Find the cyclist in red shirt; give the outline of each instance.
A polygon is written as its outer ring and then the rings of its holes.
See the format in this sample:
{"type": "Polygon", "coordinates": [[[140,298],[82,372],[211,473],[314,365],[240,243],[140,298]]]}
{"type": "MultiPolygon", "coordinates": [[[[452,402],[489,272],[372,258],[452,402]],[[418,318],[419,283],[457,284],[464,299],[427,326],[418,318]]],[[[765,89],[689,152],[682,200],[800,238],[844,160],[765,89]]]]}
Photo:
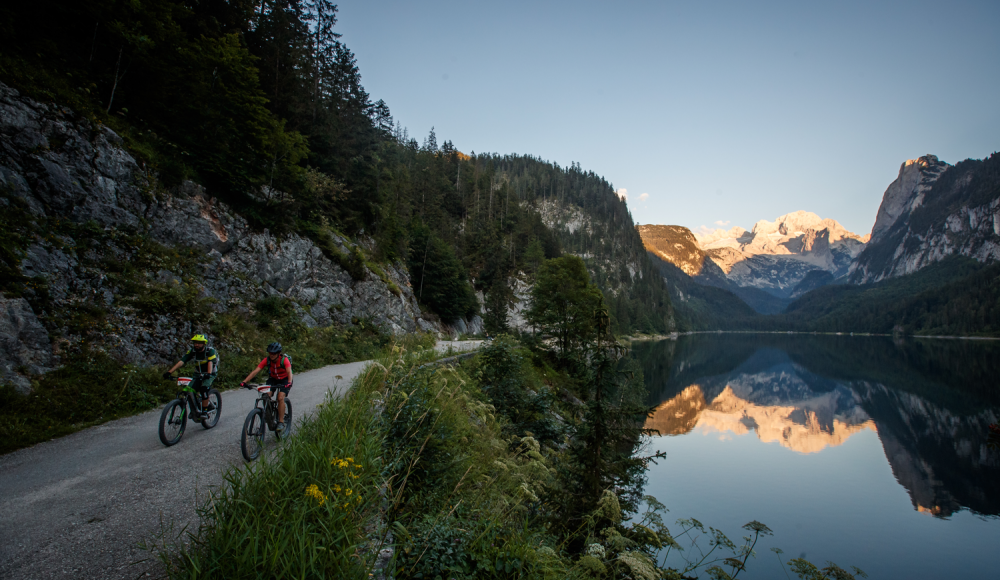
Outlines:
{"type": "Polygon", "coordinates": [[[282,344],[273,341],[267,348],[268,355],[259,364],[245,379],[239,386],[246,388],[248,382],[267,366],[269,377],[266,384],[271,386],[271,394],[277,391],[278,411],[278,424],[277,429],[279,433],[285,430],[284,418],[285,412],[285,398],[289,393],[292,383],[293,376],[290,357],[282,354],[282,344]]]}

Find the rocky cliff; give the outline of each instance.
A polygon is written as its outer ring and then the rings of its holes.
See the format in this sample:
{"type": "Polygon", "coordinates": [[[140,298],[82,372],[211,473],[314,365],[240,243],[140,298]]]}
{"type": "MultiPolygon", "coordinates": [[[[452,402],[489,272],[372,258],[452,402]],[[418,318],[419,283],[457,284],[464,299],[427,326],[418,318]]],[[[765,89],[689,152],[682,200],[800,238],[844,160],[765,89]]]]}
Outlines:
{"type": "MultiPolygon", "coordinates": [[[[251,229],[242,217],[195,183],[187,182],[168,191],[124,148],[122,140],[111,130],[66,109],[34,102],[0,83],[0,200],[8,229],[3,258],[6,267],[0,316],[0,380],[28,388],[23,374],[37,373],[59,364],[60,354],[86,346],[103,349],[124,362],[161,363],[173,357],[177,346],[195,330],[208,332],[207,321],[220,312],[249,316],[258,300],[270,297],[288,300],[303,326],[350,325],[364,319],[392,334],[441,328],[422,319],[403,264],[363,265],[353,277],[327,254],[365,255],[365,248],[332,231],[326,253],[309,240],[294,234],[282,238],[251,229]]],[[[239,349],[244,345],[221,345],[239,349]]]]}
{"type": "Polygon", "coordinates": [[[985,160],[966,160],[954,166],[941,162],[935,155],[928,155],[902,163],[898,176],[885,191],[871,235],[871,241],[850,269],[850,281],[857,283],[868,283],[915,272],[930,264],[952,255],[964,255],[985,263],[992,263],[1000,259],[1000,156],[994,154],[985,160]]]}

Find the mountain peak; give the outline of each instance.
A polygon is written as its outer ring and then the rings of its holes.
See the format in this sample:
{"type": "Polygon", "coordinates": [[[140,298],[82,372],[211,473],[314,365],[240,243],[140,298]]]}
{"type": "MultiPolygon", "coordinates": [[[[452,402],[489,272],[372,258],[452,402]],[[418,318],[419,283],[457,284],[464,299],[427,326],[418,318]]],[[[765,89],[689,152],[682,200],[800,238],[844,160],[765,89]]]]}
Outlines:
{"type": "Polygon", "coordinates": [[[884,193],[871,234],[871,239],[876,242],[885,235],[902,216],[907,216],[923,203],[924,196],[938,178],[950,165],[939,160],[937,156],[928,154],[915,159],[908,160],[901,164],[898,176],[888,187],[884,193]]]}

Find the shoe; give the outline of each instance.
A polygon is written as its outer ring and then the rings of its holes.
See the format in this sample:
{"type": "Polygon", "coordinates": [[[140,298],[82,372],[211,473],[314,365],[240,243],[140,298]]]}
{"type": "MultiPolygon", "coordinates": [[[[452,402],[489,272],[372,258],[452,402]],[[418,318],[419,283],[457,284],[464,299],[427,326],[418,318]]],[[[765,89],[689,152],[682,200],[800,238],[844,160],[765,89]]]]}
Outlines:
{"type": "Polygon", "coordinates": [[[283,422],[279,422],[275,430],[278,435],[279,433],[279,435],[284,433],[286,429],[285,423],[283,422]]]}
{"type": "Polygon", "coordinates": [[[213,402],[209,402],[209,404],[205,407],[203,407],[203,411],[204,413],[208,413],[213,411],[217,408],[215,404],[213,402]]]}

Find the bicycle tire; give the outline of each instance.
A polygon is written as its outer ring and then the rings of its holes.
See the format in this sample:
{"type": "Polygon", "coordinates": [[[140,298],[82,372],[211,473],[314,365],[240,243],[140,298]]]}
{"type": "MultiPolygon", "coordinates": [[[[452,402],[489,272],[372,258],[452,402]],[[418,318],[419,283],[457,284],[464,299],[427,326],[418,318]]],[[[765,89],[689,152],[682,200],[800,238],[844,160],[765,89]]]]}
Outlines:
{"type": "Polygon", "coordinates": [[[201,422],[204,429],[212,429],[218,422],[219,418],[221,415],[221,394],[215,389],[210,389],[208,392],[208,399],[216,405],[216,409],[208,414],[201,422]]]}
{"type": "Polygon", "coordinates": [[[285,402],[285,410],[284,419],[285,431],[280,435],[275,434],[279,440],[285,438],[291,434],[293,414],[292,413],[292,406],[291,402],[286,395],[285,402]]]}
{"type": "Polygon", "coordinates": [[[241,437],[241,451],[243,456],[246,461],[250,462],[256,459],[260,454],[263,447],[266,431],[266,427],[264,423],[263,411],[259,408],[254,408],[247,416],[244,425],[241,437]]]}
{"type": "Polygon", "coordinates": [[[187,420],[186,411],[186,406],[183,401],[176,399],[165,407],[161,414],[158,431],[160,440],[164,445],[169,447],[179,442],[184,432],[187,420]]]}

